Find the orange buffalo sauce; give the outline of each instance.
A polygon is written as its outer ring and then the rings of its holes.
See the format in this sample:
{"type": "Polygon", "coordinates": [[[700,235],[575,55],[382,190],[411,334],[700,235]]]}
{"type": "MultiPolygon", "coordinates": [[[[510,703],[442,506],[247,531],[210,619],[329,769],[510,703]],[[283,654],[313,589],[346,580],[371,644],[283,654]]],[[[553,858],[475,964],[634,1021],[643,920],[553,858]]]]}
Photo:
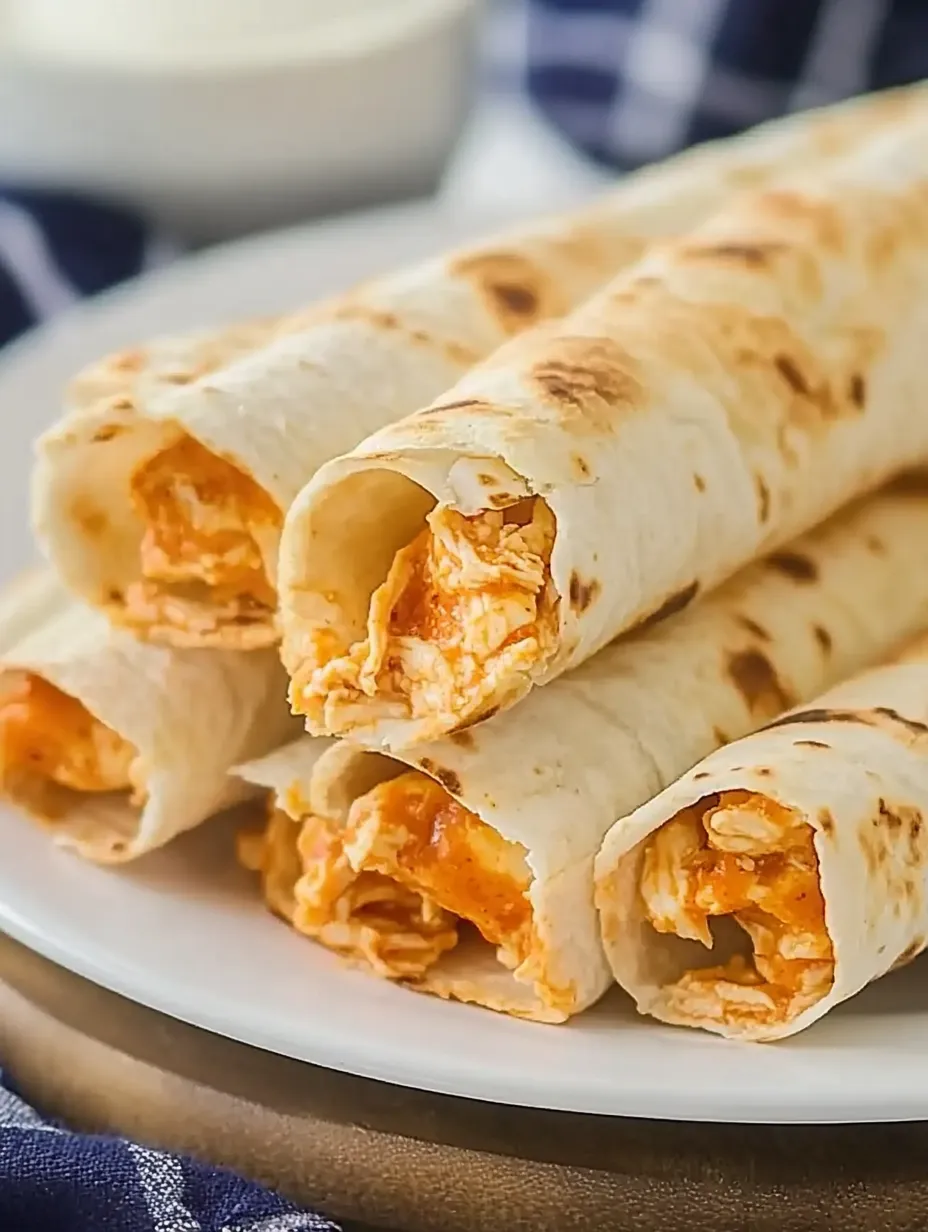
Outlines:
{"type": "Polygon", "coordinates": [[[132,785],[130,771],[137,754],[133,746],[98,720],[78,701],[39,676],[28,672],[11,672],[6,675],[0,688],[0,760],[5,774],[20,771],[80,792],[105,792],[129,789],[132,785]]]}

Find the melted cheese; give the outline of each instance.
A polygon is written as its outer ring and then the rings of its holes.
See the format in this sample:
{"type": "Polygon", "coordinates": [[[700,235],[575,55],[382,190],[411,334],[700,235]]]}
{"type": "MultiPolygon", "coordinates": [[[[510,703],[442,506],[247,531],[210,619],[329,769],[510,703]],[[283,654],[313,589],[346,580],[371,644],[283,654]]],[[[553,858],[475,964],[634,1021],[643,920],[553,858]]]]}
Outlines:
{"type": "Polygon", "coordinates": [[[137,468],[130,483],[133,503],[145,526],[140,552],[142,579],[127,590],[122,618],[140,629],[159,624],[173,626],[200,635],[220,625],[273,620],[277,593],[268,578],[260,544],[270,533],[276,534],[282,522],[281,511],[261,487],[231,463],[214,454],[187,435],[137,468]]]}
{"type": "Polygon", "coordinates": [[[135,748],[89,713],[81,703],[38,676],[27,672],[11,672],[5,676],[0,694],[0,763],[5,778],[25,775],[80,792],[110,792],[132,789],[132,765],[138,756],[135,748]]]}
{"type": "Polygon", "coordinates": [[[531,498],[502,511],[484,511],[470,518],[440,504],[428,515],[428,527],[395,557],[387,578],[371,598],[366,638],[342,652],[333,653],[330,630],[319,630],[306,661],[294,674],[291,698],[295,712],[305,714],[313,731],[340,735],[387,718],[429,719],[422,740],[475,720],[508,701],[526,674],[546,659],[555,642],[557,596],[550,578],[550,559],[555,537],[555,519],[542,500],[531,498]]]}
{"type": "Polygon", "coordinates": [[[692,1021],[776,1023],[789,1020],[827,993],[834,979],[834,955],[827,929],[812,828],[800,816],[766,797],[740,790],[725,792],[678,815],[659,830],[645,847],[640,886],[647,917],[655,930],[698,941],[711,949],[710,917],[731,916],[749,936],[754,954],[750,963],[739,956],[723,966],[692,970],[664,991],[664,1004],[679,1020],[692,1021]]]}

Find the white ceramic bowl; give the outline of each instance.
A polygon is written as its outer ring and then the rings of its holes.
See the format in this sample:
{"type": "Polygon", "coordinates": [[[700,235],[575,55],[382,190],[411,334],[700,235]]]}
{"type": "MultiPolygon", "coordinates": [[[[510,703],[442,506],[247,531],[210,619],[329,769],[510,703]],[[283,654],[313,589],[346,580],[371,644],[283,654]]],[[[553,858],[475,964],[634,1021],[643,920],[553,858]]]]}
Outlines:
{"type": "Polygon", "coordinates": [[[15,38],[8,29],[0,47],[0,179],[101,193],[138,207],[184,239],[205,242],[334,210],[427,194],[435,189],[466,115],[473,91],[477,0],[383,0],[373,8],[353,1],[354,21],[329,23],[274,41],[252,39],[208,48],[194,38],[172,48],[162,27],[139,31],[137,45],[120,44],[113,26],[108,40],[76,42],[65,25],[48,25],[62,35],[58,42],[42,41],[29,29],[15,38]]]}

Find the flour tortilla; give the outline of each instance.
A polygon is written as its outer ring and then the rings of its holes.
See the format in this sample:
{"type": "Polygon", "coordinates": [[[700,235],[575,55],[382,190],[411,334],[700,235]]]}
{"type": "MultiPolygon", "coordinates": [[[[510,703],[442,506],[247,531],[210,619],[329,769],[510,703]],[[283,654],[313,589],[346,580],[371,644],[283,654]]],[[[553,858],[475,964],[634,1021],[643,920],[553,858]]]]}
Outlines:
{"type": "Polygon", "coordinates": [[[661,1010],[660,989],[689,970],[707,966],[713,961],[702,946],[656,933],[645,918],[637,889],[643,846],[648,837],[680,811],[725,790],[744,789],[796,810],[814,830],[827,928],[834,949],[835,977],[829,994],[790,1020],[774,1025],[697,1021],[688,1023],[728,1036],[761,1040],[784,1038],[804,1029],[894,967],[910,961],[928,945],[928,637],[923,636],[888,665],[861,674],[791,712],[775,724],[713,753],[670,787],[616,824],[607,838],[597,865],[607,950],[616,979],[634,997],[641,1012],[678,1022],[661,1010]]]}
{"type": "MultiPolygon", "coordinates": [[[[858,503],[782,552],[753,565],[690,609],[601,651],[595,658],[527,698],[519,707],[439,741],[408,748],[389,758],[350,744],[306,738],[246,772],[251,781],[273,786],[285,803],[293,788],[311,811],[343,821],[352,800],[408,764],[428,774],[505,838],[524,845],[535,880],[531,891],[536,923],[550,956],[549,976],[556,985],[575,989],[573,1013],[592,1003],[610,983],[593,902],[593,861],[614,819],[652,796],[707,752],[756,728],[794,704],[881,657],[928,622],[928,483],[915,479],[858,503]]],[[[535,990],[518,985],[487,947],[453,951],[432,969],[420,988],[525,1016],[546,1016],[535,990]]]]}
{"type": "MultiPolygon", "coordinates": [[[[284,662],[295,677],[312,633],[345,648],[364,639],[371,592],[384,581],[395,553],[423,528],[426,511],[437,501],[468,515],[507,506],[531,494],[544,498],[558,522],[550,574],[560,597],[556,648],[493,697],[508,706],[530,689],[579,664],[622,632],[714,586],[752,558],[792,538],[909,463],[928,459],[928,417],[924,413],[924,345],[928,326],[928,95],[914,117],[813,176],[740,198],[686,238],[657,248],[573,314],[514,339],[425,410],[384,429],[320,470],[289,509],[280,551],[280,596],[284,662]]],[[[435,728],[436,716],[379,720],[350,734],[372,745],[399,748],[435,728]]]]}
{"type": "Polygon", "coordinates": [[[71,599],[47,569],[26,575],[0,595],[0,672],[21,670],[34,673],[81,702],[90,713],[137,748],[141,758],[141,781],[149,795],[143,808],[134,807],[127,793],[84,793],[46,784],[39,788],[0,770],[0,791],[47,824],[56,841],[90,859],[108,863],[132,860],[252,793],[229,770],[239,760],[267,752],[293,735],[293,722],[285,702],[285,679],[274,651],[250,655],[218,651],[179,651],[143,644],[110,629],[103,617],[71,599]]]}
{"type": "MultiPolygon", "coordinates": [[[[768,125],[730,141],[698,148],[660,167],[629,177],[594,205],[577,213],[534,223],[359,287],[345,296],[289,319],[188,338],[170,338],[105,359],[78,376],[63,420],[42,438],[34,480],[34,520],[38,536],[69,588],[119,621],[125,589],[140,578],[139,549],[143,529],[129,497],[133,469],[188,434],[251,476],[284,512],[317,468],[373,431],[426,404],[512,335],[572,309],[655,240],[685,230],[713,211],[734,191],[768,181],[787,166],[818,166],[923,106],[928,90],[916,86],[768,125]]],[[[278,640],[270,613],[263,620],[186,633],[156,626],[149,636],[176,642],[252,647],[278,640]]],[[[260,546],[268,578],[275,580],[278,536],[272,532],[260,546]]]]}

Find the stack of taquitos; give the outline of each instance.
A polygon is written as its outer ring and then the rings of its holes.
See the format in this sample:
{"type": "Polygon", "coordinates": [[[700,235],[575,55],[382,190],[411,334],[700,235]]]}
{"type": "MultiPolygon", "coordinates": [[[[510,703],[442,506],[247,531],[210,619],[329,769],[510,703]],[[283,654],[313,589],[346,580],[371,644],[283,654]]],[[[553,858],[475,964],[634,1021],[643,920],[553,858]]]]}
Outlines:
{"type": "Polygon", "coordinates": [[[921,106],[908,120],[813,175],[737,199],[699,230],[654,251],[563,321],[540,327],[504,346],[428,409],[384,429],[320,470],[288,512],[279,558],[284,660],[292,677],[291,702],[313,731],[396,748],[474,723],[579,663],[633,625],[684,606],[752,558],[784,542],[911,462],[928,457],[922,354],[928,326],[928,108],[921,106]]]}
{"type": "Polygon", "coordinates": [[[769,1041],[796,1033],[891,969],[912,959],[928,946],[928,637],[923,636],[888,665],[862,674],[783,716],[767,728],[719,750],[613,828],[599,857],[597,894],[612,971],[644,1012],[670,1023],[700,1027],[732,1037],[769,1041]],[[735,932],[713,931],[721,921],[740,926],[735,932]],[[718,939],[721,957],[706,952],[718,939]]]}
{"type": "Polygon", "coordinates": [[[261,873],[268,904],[303,932],[387,977],[404,980],[418,988],[543,1021],[560,1022],[601,996],[610,981],[593,900],[593,861],[614,818],[652,795],[706,752],[754,728],[866,663],[876,661],[928,618],[928,492],[918,485],[897,485],[858,504],[791,546],[752,566],[687,611],[604,649],[596,658],[485,723],[390,757],[345,743],[306,738],[241,771],[248,780],[274,790],[265,834],[243,842],[243,861],[261,873]]]}
{"type": "Polygon", "coordinates": [[[425,404],[513,334],[570,310],[657,238],[681,232],[712,212],[734,191],[768,181],[791,166],[817,167],[924,106],[925,89],[917,87],[770,125],[735,140],[699,150],[628,180],[584,213],[524,228],[374,282],[316,310],[280,322],[190,339],[169,339],[109,358],[79,377],[71,394],[72,412],[43,439],[34,490],[36,528],[66,582],[77,594],[141,636],[174,644],[250,648],[275,642],[276,563],[281,521],[292,499],[320,464],[356,444],[364,435],[425,404]]]}

